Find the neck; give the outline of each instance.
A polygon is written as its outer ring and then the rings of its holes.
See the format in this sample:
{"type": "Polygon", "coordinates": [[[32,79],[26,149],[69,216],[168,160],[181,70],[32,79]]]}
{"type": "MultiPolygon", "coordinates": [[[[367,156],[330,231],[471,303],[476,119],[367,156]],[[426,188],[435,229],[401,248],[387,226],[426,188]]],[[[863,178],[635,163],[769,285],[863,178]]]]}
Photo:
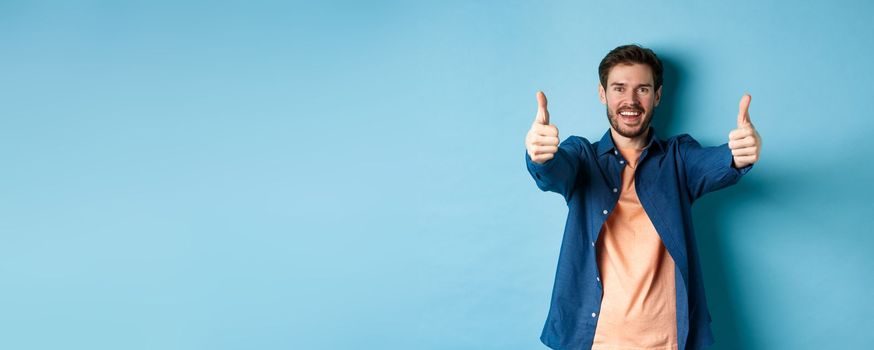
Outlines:
{"type": "Polygon", "coordinates": [[[625,149],[629,148],[640,149],[645,147],[648,136],[650,131],[649,127],[644,133],[639,136],[631,138],[620,135],[616,130],[611,127],[611,133],[613,140],[614,144],[617,148],[621,148],[625,149]]]}

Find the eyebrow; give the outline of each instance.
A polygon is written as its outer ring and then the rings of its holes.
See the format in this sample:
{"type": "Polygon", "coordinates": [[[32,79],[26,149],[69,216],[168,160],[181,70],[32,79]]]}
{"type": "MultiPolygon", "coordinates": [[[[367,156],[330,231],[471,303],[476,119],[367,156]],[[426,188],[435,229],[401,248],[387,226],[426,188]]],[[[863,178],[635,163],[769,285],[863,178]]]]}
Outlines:
{"type": "MultiPolygon", "coordinates": [[[[614,82],[609,85],[611,86],[623,86],[627,85],[624,83],[614,82]]],[[[640,84],[636,86],[638,87],[652,87],[652,84],[644,83],[646,84],[640,84]]]]}

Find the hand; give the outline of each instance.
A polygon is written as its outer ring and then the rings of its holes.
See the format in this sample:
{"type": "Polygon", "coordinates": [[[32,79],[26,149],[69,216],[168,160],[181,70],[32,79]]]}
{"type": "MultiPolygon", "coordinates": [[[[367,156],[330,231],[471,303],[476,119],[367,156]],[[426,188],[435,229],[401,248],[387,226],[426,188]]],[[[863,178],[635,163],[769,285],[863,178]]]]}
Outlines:
{"type": "Polygon", "coordinates": [[[733,164],[735,168],[742,168],[755,163],[759,159],[761,140],[760,136],[750,121],[749,108],[751,97],[749,94],[745,94],[742,98],[739,105],[739,111],[737,119],[737,129],[733,130],[729,135],[729,148],[731,149],[733,157],[733,164]]]}
{"type": "Polygon", "coordinates": [[[558,149],[559,139],[558,129],[553,125],[549,125],[549,114],[547,108],[547,99],[543,92],[538,91],[537,95],[538,105],[538,111],[535,119],[531,127],[526,136],[525,144],[529,156],[534,163],[542,164],[553,158],[558,149]]]}

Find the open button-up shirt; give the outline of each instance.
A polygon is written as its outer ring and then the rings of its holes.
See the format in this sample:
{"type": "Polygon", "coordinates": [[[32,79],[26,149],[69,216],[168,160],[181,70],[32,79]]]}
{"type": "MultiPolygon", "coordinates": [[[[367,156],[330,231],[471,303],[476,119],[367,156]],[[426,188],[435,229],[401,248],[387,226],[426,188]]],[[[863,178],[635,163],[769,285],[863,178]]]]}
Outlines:
{"type": "MultiPolygon", "coordinates": [[[[622,172],[627,163],[615,147],[609,129],[599,142],[591,143],[586,138],[571,136],[561,143],[553,159],[541,164],[534,163],[526,152],[527,169],[541,190],[559,193],[565,198],[569,210],[562,242],[549,311],[540,339],[544,344],[553,349],[589,349],[592,345],[603,293],[596,253],[596,244],[601,228],[618,201],[622,172]]],[[[641,203],[675,264],[677,330],[679,349],[698,349],[713,343],[710,314],[707,306],[697,247],[692,222],[691,206],[694,201],[706,193],[732,185],[751,169],[752,165],[739,169],[733,168],[731,152],[727,144],[715,147],[703,147],[689,135],[684,134],[664,140],[656,138],[654,129],[650,128],[647,146],[641,155],[635,173],[636,190],[641,203]]]]}

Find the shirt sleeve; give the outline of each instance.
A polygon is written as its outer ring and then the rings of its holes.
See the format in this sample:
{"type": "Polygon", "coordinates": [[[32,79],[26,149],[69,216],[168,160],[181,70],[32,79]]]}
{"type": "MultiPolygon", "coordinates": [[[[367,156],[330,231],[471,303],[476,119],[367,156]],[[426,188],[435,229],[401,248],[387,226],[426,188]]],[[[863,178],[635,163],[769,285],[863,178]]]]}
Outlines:
{"type": "Polygon", "coordinates": [[[525,157],[528,170],[540,190],[554,192],[561,194],[567,201],[573,191],[577,181],[583,161],[581,156],[582,148],[580,141],[577,137],[570,137],[559,145],[558,149],[553,158],[541,164],[533,162],[526,150],[525,157]]]}
{"type": "Polygon", "coordinates": [[[689,135],[685,134],[678,137],[679,147],[686,176],[686,184],[693,201],[707,193],[721,189],[734,184],[752,168],[752,164],[740,169],[733,167],[733,157],[727,143],[713,147],[703,147],[689,135]]]}

